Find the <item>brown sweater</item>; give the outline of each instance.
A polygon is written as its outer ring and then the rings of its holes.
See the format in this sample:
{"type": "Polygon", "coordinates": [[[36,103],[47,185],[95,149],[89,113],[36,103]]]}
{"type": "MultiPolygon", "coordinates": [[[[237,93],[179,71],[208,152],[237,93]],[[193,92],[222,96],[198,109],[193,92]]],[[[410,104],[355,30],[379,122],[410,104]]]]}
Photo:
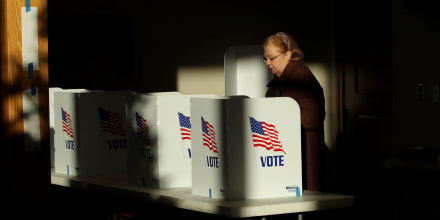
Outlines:
{"type": "Polygon", "coordinates": [[[302,146],[303,184],[304,189],[318,191],[322,189],[322,178],[323,174],[322,169],[322,156],[325,147],[324,140],[324,129],[323,124],[325,116],[325,101],[323,93],[323,89],[313,74],[305,64],[301,61],[291,61],[286,67],[280,77],[275,76],[268,85],[269,89],[266,94],[266,97],[290,97],[297,101],[299,105],[301,114],[302,146]]]}

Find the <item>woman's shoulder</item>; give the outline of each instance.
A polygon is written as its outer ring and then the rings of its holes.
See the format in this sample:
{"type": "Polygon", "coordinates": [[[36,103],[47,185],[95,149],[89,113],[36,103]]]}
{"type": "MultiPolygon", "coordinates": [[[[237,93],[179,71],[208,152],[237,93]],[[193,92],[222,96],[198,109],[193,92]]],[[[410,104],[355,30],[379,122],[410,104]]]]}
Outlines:
{"type": "Polygon", "coordinates": [[[287,67],[286,76],[286,80],[292,83],[309,83],[313,81],[316,81],[316,79],[311,71],[305,63],[301,60],[302,61],[291,61],[287,67]]]}

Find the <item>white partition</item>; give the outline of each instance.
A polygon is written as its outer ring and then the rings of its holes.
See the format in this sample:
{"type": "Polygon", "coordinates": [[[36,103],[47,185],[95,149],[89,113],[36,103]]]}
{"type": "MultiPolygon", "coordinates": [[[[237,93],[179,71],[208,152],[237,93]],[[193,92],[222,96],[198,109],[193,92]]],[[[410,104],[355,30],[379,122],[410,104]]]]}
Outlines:
{"type": "Polygon", "coordinates": [[[302,195],[301,145],[300,114],[298,104],[291,98],[223,98],[213,99],[191,98],[192,136],[192,193],[200,196],[233,200],[296,196],[302,195]]]}
{"type": "Polygon", "coordinates": [[[127,126],[129,134],[128,167],[128,174],[129,182],[133,184],[161,188],[182,187],[191,186],[191,135],[190,96],[184,95],[177,93],[153,93],[149,94],[137,94],[127,96],[127,126]]]}
{"type": "Polygon", "coordinates": [[[54,137],[55,151],[55,172],[72,175],[105,175],[126,173],[127,163],[127,133],[125,127],[125,97],[129,92],[92,92],[77,90],[54,92],[54,99],[55,133],[54,137]]]}
{"type": "Polygon", "coordinates": [[[55,151],[54,142],[55,128],[54,109],[54,93],[60,91],[62,91],[62,88],[56,87],[53,87],[49,88],[49,115],[50,135],[50,164],[51,168],[54,168],[55,165],[54,164],[55,157],[54,155],[55,151]]]}
{"type": "Polygon", "coordinates": [[[55,106],[54,97],[54,93],[57,92],[67,91],[68,92],[85,92],[88,90],[84,89],[63,89],[59,87],[53,87],[49,88],[49,114],[50,134],[50,162],[51,168],[54,168],[55,155],[55,149],[54,145],[55,139],[54,141],[55,133],[55,113],[54,104],[55,106]]]}
{"type": "Polygon", "coordinates": [[[267,90],[267,85],[273,76],[263,61],[263,47],[260,45],[253,45],[249,46],[235,46],[228,48],[224,56],[225,86],[225,96],[240,95],[245,95],[253,98],[264,97],[267,90]]]}

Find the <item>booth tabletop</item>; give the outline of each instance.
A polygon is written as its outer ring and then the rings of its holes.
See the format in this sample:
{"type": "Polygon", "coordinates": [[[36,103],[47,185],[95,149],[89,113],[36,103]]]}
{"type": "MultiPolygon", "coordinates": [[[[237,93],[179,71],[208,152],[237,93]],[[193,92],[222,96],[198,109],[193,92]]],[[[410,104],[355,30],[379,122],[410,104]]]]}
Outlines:
{"type": "Polygon", "coordinates": [[[114,193],[163,205],[189,210],[211,214],[239,218],[295,213],[301,213],[315,211],[354,207],[354,197],[352,196],[310,191],[305,190],[302,197],[292,197],[261,199],[239,200],[234,201],[210,198],[193,195],[191,191],[191,187],[185,187],[165,189],[158,189],[139,186],[129,184],[125,176],[75,176],[60,174],[52,172],[51,177],[52,184],[67,187],[71,187],[83,189],[114,193]]]}

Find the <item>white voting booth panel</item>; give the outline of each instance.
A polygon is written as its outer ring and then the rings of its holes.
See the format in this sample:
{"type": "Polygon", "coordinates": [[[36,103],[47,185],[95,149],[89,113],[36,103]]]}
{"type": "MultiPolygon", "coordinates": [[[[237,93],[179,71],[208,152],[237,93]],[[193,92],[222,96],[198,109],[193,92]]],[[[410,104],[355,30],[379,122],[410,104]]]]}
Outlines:
{"type": "Polygon", "coordinates": [[[162,93],[138,94],[127,96],[127,126],[129,134],[128,167],[128,174],[129,182],[133,184],[160,188],[183,187],[191,186],[191,139],[190,96],[182,95],[178,93],[169,92],[162,93]]]}
{"type": "Polygon", "coordinates": [[[299,196],[302,192],[301,145],[300,114],[298,104],[291,98],[233,98],[213,99],[191,98],[192,140],[192,193],[200,196],[232,200],[269,198],[278,197],[299,196]]]}
{"type": "Polygon", "coordinates": [[[62,91],[62,89],[58,87],[52,87],[50,88],[49,89],[49,114],[50,134],[50,164],[51,168],[54,168],[54,155],[55,151],[54,142],[55,129],[54,108],[54,93],[60,91],[62,91]]]}
{"type": "Polygon", "coordinates": [[[224,56],[225,86],[225,96],[240,95],[245,95],[253,98],[264,97],[267,90],[267,84],[273,76],[266,65],[264,64],[263,59],[264,54],[262,45],[258,45],[254,46],[235,46],[228,48],[224,56]]]}
{"type": "Polygon", "coordinates": [[[127,163],[127,133],[125,127],[126,114],[125,109],[125,96],[130,92],[118,92],[74,91],[63,91],[54,93],[55,138],[54,136],[55,150],[55,172],[72,175],[105,175],[126,173],[127,163]]]}
{"type": "Polygon", "coordinates": [[[55,125],[54,100],[54,93],[56,92],[60,92],[64,91],[71,92],[75,91],[78,92],[85,92],[88,90],[84,89],[67,89],[67,90],[57,87],[53,87],[49,88],[49,114],[50,134],[50,160],[51,168],[54,168],[54,162],[55,158],[54,154],[55,150],[54,144],[55,130],[55,125]]]}

